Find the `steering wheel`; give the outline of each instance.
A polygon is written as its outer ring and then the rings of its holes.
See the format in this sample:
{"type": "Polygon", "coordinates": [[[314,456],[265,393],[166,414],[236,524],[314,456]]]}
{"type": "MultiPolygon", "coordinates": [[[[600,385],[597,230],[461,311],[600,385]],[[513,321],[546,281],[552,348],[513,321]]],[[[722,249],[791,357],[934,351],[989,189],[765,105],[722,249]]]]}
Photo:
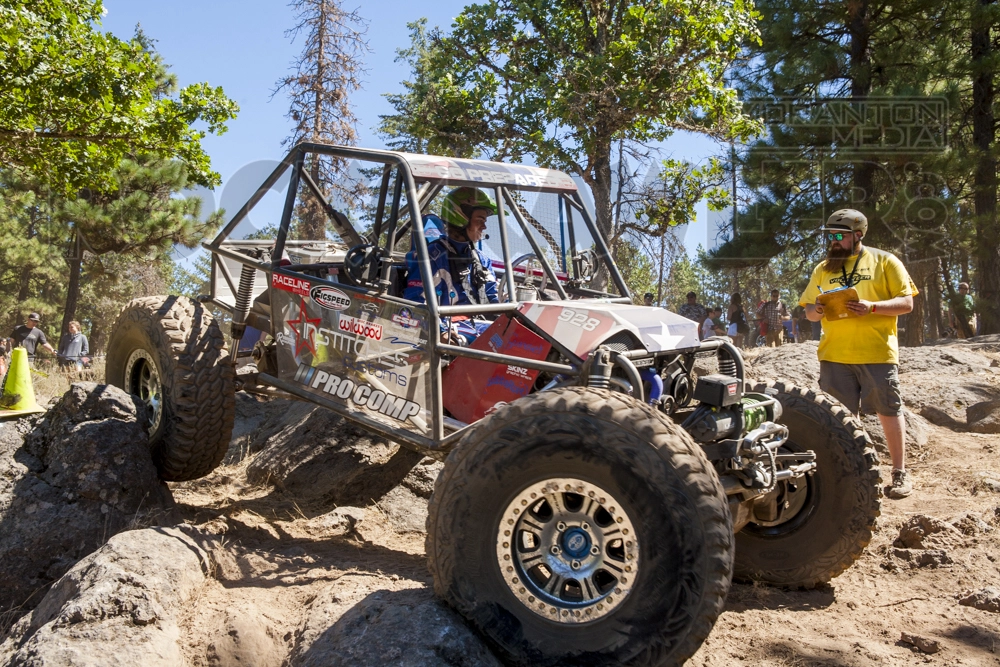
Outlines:
{"type": "Polygon", "coordinates": [[[370,244],[363,244],[352,247],[346,254],[344,260],[344,274],[346,275],[348,283],[355,286],[361,286],[371,281],[370,272],[372,255],[377,251],[376,247],[370,244]]]}
{"type": "MultiPolygon", "coordinates": [[[[536,288],[540,296],[544,290],[548,279],[543,266],[534,253],[527,253],[515,259],[511,264],[508,270],[513,274],[514,270],[523,264],[525,265],[525,274],[524,279],[520,284],[523,287],[531,287],[536,288]],[[535,287],[535,276],[532,264],[532,260],[537,264],[541,274],[539,285],[535,287]]],[[[509,296],[507,293],[507,281],[505,276],[500,285],[498,291],[498,297],[500,302],[505,302],[509,301],[509,296]]],[[[515,282],[515,290],[519,286],[515,282]]]]}

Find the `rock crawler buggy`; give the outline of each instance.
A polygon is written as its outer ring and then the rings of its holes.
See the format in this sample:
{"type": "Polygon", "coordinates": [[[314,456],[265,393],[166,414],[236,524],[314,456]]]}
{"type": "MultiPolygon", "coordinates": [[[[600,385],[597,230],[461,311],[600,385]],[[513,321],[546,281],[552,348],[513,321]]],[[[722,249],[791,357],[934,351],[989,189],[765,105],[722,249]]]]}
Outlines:
{"type": "Polygon", "coordinates": [[[827,395],[779,383],[747,383],[740,352],[724,338],[698,339],[697,324],[660,308],[636,307],[572,179],[557,171],[487,162],[302,143],[287,156],[212,242],[212,293],[198,302],[171,296],[135,300],[123,311],[112,332],[107,363],[108,380],[142,398],[148,406],[155,463],[165,480],[188,480],[209,474],[225,455],[233,423],[235,391],[290,397],[322,406],[417,451],[446,461],[429,507],[426,550],[437,594],[467,617],[508,661],[525,665],[663,665],[683,663],[705,640],[722,608],[732,577],[791,587],[814,587],[838,575],[855,561],[869,541],[879,510],[879,474],[861,424],[827,395]],[[493,260],[502,295],[500,304],[443,307],[426,279],[423,303],[404,300],[406,251],[415,252],[425,275],[431,275],[424,218],[440,195],[459,185],[482,188],[499,206],[482,249],[493,260]],[[307,168],[315,159],[351,162],[357,188],[371,187],[372,204],[362,232],[322,194],[307,168]],[[274,241],[231,240],[239,223],[284,182],[284,205],[274,241]],[[468,347],[442,343],[438,322],[453,324],[463,318],[493,319],[487,330],[468,347]],[[337,242],[290,240],[290,232],[307,212],[323,211],[337,242]],[[210,302],[232,314],[229,344],[203,303],[210,302]],[[692,371],[697,355],[717,356],[719,373],[694,378],[692,371]],[[602,269],[618,295],[591,288],[602,269]],[[236,374],[237,361],[253,360],[236,374]]]}

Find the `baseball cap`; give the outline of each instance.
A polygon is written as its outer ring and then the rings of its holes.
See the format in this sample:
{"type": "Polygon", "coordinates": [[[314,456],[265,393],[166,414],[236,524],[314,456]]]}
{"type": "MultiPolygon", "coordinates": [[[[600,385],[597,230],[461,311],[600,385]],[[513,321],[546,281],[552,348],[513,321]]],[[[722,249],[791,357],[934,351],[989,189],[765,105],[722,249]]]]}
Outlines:
{"type": "Polygon", "coordinates": [[[29,314],[28,319],[32,321],[39,322],[40,322],[40,316],[37,312],[33,312],[29,314]]]}

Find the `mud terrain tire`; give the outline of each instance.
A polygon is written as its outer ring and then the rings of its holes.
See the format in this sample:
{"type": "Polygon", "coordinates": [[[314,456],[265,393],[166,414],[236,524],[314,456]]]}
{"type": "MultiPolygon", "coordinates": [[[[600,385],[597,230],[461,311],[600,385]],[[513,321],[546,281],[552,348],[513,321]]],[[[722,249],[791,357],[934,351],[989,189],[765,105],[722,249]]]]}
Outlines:
{"type": "Polygon", "coordinates": [[[817,470],[808,480],[804,507],[785,523],[767,527],[749,523],[736,536],[736,565],[734,578],[745,581],[757,581],[792,588],[813,588],[839,575],[856,561],[870,541],[880,509],[881,491],[877,457],[858,419],[829,395],[780,382],[767,382],[751,387],[754,392],[774,391],[783,409],[781,420],[790,430],[788,449],[795,451],[814,450],[817,456],[817,470]]]}
{"type": "MultiPolygon", "coordinates": [[[[721,612],[730,584],[733,553],[732,526],[726,499],[716,473],[690,437],[664,415],[620,393],[573,387],[550,390],[526,397],[502,407],[479,423],[449,456],[429,504],[427,553],[436,593],[466,616],[509,662],[520,665],[680,665],[700,647],[721,612]],[[602,573],[576,585],[552,584],[568,601],[538,592],[553,582],[539,584],[526,562],[547,557],[560,545],[565,555],[582,540],[584,550],[614,567],[615,542],[598,542],[615,533],[621,535],[627,525],[635,542],[618,542],[635,550],[621,561],[630,563],[599,599],[602,573]],[[519,530],[542,532],[542,526],[559,537],[551,543],[526,538],[519,530]],[[594,596],[574,602],[571,593],[585,589],[594,596]],[[538,502],[531,493],[543,488],[552,491],[538,502]],[[616,514],[609,522],[603,507],[616,514]],[[581,538],[585,529],[594,542],[581,538]],[[592,524],[578,517],[594,516],[592,524]]],[[[591,567],[583,555],[582,571],[591,567]]]]}
{"type": "Polygon", "coordinates": [[[235,417],[234,368],[228,362],[224,337],[211,314],[199,303],[184,297],[156,296],[133,300],[121,313],[113,328],[108,347],[106,374],[108,382],[140,397],[146,403],[150,424],[150,443],[153,459],[160,477],[167,481],[186,481],[206,476],[219,465],[227,451],[235,417]]]}

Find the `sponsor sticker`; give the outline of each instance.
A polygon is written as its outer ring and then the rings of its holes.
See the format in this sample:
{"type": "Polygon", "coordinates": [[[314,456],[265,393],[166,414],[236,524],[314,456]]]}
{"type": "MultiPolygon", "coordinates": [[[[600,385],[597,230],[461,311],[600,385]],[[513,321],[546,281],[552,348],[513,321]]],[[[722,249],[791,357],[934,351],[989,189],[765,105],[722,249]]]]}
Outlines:
{"type": "Polygon", "coordinates": [[[407,308],[402,308],[399,312],[391,317],[391,320],[404,328],[414,328],[419,327],[421,323],[419,319],[413,319],[411,311],[407,308]]]}
{"type": "Polygon", "coordinates": [[[383,326],[380,324],[341,314],[338,317],[338,328],[342,331],[354,334],[354,335],[379,341],[382,340],[383,332],[383,326]]]}
{"type": "Polygon", "coordinates": [[[373,386],[305,365],[300,365],[295,376],[295,380],[313,389],[352,403],[358,408],[366,408],[397,421],[403,422],[419,413],[421,408],[419,404],[373,386]]]}
{"type": "Polygon", "coordinates": [[[347,294],[340,290],[335,288],[323,285],[318,285],[309,290],[309,296],[320,306],[327,309],[339,311],[346,309],[351,305],[351,299],[347,294]]]}
{"type": "Polygon", "coordinates": [[[284,275],[276,272],[272,274],[272,287],[296,294],[302,296],[309,296],[310,292],[310,285],[308,281],[296,277],[284,275]]]}

